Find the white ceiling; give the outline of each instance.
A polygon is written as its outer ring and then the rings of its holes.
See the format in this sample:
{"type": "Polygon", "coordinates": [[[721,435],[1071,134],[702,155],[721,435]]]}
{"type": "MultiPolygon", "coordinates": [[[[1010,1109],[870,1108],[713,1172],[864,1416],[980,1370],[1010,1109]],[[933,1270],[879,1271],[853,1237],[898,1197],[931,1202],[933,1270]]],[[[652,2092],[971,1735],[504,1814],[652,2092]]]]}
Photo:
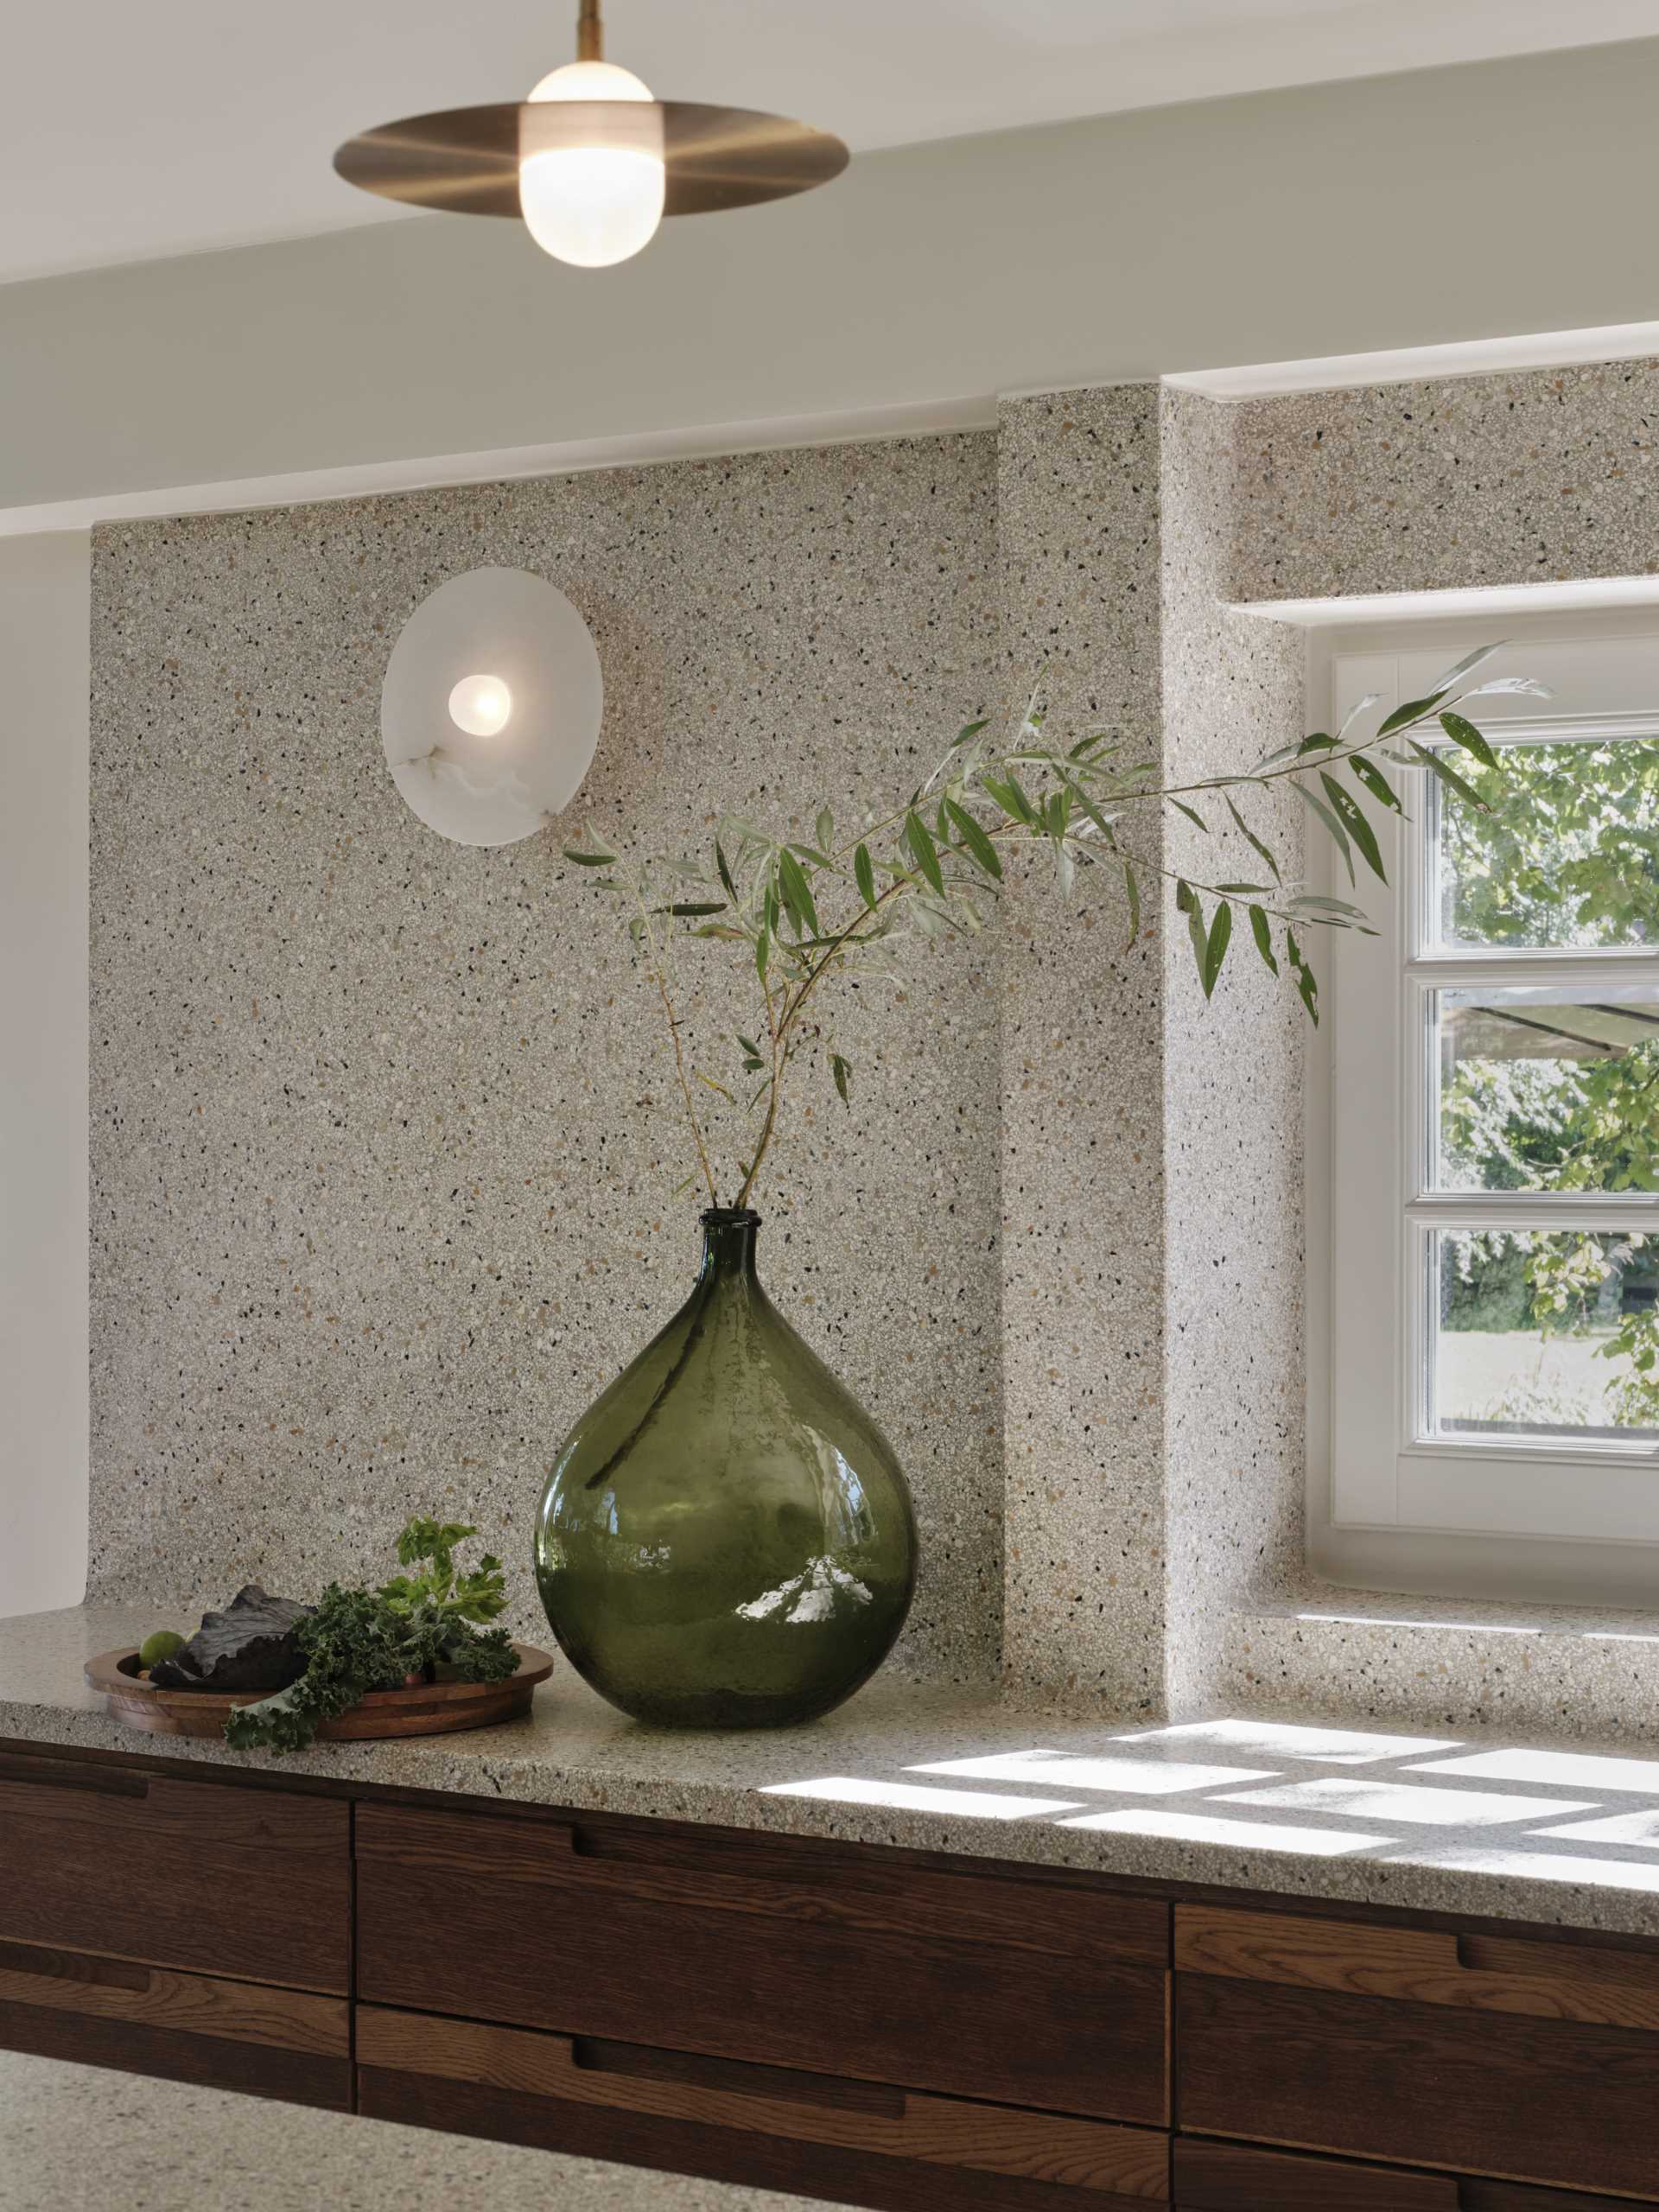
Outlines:
{"type": "MultiPolygon", "coordinates": [[[[332,175],[332,149],[356,130],[410,112],[515,97],[571,53],[574,0],[110,0],[10,1],[0,84],[0,281],[400,219],[332,175]]],[[[1652,35],[1659,24],[1649,0],[609,0],[607,49],[664,96],[777,108],[842,133],[857,150],[1211,96],[1652,35]]]]}

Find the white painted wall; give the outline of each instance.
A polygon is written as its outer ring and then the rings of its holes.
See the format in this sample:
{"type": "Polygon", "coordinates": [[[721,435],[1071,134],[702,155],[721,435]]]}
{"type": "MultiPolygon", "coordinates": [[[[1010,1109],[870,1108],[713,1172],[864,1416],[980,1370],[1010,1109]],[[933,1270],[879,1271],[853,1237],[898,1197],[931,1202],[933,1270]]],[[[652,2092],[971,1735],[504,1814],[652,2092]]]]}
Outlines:
{"type": "Polygon", "coordinates": [[[871,154],[836,185],[793,203],[671,222],[639,261],[599,275],[553,265],[512,222],[425,215],[313,238],[7,286],[0,321],[0,509],[224,480],[899,407],[1212,367],[1649,321],[1657,299],[1648,244],[1653,114],[1659,111],[1659,39],[1217,100],[871,154]]]}
{"type": "Polygon", "coordinates": [[[88,1445],[88,786],[90,542],[84,533],[0,541],[0,1616],[78,1603],[85,1586],[88,1445]]]}

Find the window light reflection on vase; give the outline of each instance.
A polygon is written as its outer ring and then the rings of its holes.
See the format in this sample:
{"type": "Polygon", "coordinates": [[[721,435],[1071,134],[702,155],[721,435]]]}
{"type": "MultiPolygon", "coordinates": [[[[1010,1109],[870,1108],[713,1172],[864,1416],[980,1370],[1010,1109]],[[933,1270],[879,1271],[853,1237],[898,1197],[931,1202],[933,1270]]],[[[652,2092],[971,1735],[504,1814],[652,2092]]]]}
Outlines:
{"type": "Polygon", "coordinates": [[[498,847],[536,834],[569,804],[593,760],[602,717],[603,686],[597,651],[579,612],[552,583],[523,570],[491,567],[452,578],[429,594],[406,622],[388,662],[382,693],[382,743],[393,781],[410,808],[428,827],[454,842],[498,847]]]}

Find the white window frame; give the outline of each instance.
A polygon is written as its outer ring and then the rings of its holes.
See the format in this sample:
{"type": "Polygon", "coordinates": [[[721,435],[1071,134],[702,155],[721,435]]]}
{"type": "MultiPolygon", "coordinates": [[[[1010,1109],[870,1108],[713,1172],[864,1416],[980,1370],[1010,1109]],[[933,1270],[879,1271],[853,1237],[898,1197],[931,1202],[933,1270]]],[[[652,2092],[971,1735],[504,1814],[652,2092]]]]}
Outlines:
{"type": "MultiPolygon", "coordinates": [[[[1379,831],[1392,890],[1363,877],[1358,894],[1379,935],[1319,934],[1325,1024],[1310,1057],[1309,1168],[1310,1347],[1310,1550],[1332,1579],[1385,1587],[1659,1603],[1659,1448],[1649,1440],[1572,1447],[1553,1440],[1426,1438],[1429,1233],[1435,1226],[1531,1225],[1659,1231],[1659,1197],[1595,1194],[1539,1203],[1520,1193],[1440,1197],[1429,1191],[1432,1084],[1427,993],[1431,988],[1607,980],[1659,983],[1659,950],[1440,951],[1434,947],[1426,837],[1389,819],[1379,831]]],[[[1424,692],[1463,650],[1506,635],[1513,643],[1492,670],[1538,676],[1556,695],[1549,701],[1498,696],[1479,702],[1478,722],[1495,745],[1572,732],[1589,741],[1659,734],[1659,618],[1624,611],[1616,615],[1329,631],[1311,639],[1310,699],[1321,727],[1333,728],[1364,693],[1379,694],[1379,712],[1424,692]]],[[[1428,771],[1400,770],[1402,797],[1414,823],[1427,819],[1428,771]]],[[[1309,862],[1323,859],[1312,830],[1309,862]]]]}

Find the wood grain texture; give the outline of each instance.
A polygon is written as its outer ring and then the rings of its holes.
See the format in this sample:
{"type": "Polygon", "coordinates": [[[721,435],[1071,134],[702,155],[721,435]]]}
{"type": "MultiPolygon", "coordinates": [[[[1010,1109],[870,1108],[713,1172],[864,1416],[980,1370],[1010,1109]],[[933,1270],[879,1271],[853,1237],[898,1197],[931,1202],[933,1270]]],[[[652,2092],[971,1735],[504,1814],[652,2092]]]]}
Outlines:
{"type": "MultiPolygon", "coordinates": [[[[537,1687],[551,1675],[555,1662],[550,1654],[532,1647],[516,1645],[520,1662],[514,1676],[498,1683],[440,1682],[367,1694],[346,1713],[318,1724],[317,1738],[327,1741],[391,1739],[448,1733],[501,1725],[528,1712],[537,1687]]],[[[226,1717],[233,1710],[258,1701],[265,1692],[229,1694],[162,1688],[139,1670],[135,1648],[104,1653],[87,1662],[84,1672],[89,1685],[104,1694],[111,1715],[137,1731],[149,1734],[201,1738],[222,1738],[226,1717]]]]}
{"type": "Polygon", "coordinates": [[[499,2022],[893,2083],[974,2099],[1158,2126],[1166,2121],[1166,1976],[1160,1966],[1103,1962],[1122,1916],[1126,1943],[1136,1955],[1152,1945],[1147,1911],[1163,1926],[1161,1904],[1077,1890],[1079,1935],[1071,1956],[986,1940],[972,1902],[953,1918],[950,1877],[927,1874],[867,1890],[857,1883],[743,1875],[728,1859],[717,1872],[588,1854],[576,1827],[364,1805],[358,1814],[359,1994],[366,2001],[435,2012],[488,2014],[499,2022]],[[415,1925],[434,1931],[419,1945],[407,1940],[415,1925]]]}
{"type": "Polygon", "coordinates": [[[343,1802],[110,1771],[115,1789],[84,1786],[96,1769],[8,1756],[0,1777],[0,1942],[113,1955],[148,1964],[346,1995],[350,1948],[350,1809],[343,1802]]]}
{"type": "Polygon", "coordinates": [[[477,1815],[370,1805],[359,1814],[357,1848],[359,1859],[378,1857],[456,1877],[475,1869],[485,1850],[491,1878],[683,1906],[845,1928],[849,1933],[903,1932],[1104,1963],[1167,1966],[1170,1954],[1169,1907],[1161,1900],[1121,1894],[1086,1880],[1027,1885],[1014,1869],[990,1871],[967,1861],[946,1872],[897,1864],[881,1847],[842,1847],[826,1852],[809,1840],[693,1834],[644,1821],[634,1825],[487,1815],[487,1841],[477,1815]]]}
{"type": "Polygon", "coordinates": [[[1167,2143],[1162,2133],[907,2093],[884,2092],[885,2109],[849,2106],[836,2082],[800,2075],[749,2085],[744,2069],[723,2062],[664,2054],[620,2044],[594,2045],[563,2037],[362,2006],[357,2016],[357,2054],[361,2065],[728,2128],[1054,2183],[1160,2203],[1166,2198],[1167,2143]]]}
{"type": "MultiPolygon", "coordinates": [[[[1122,2196],[1025,2177],[912,2161],[766,2133],[745,2131],[359,2065],[359,2109],[367,2115],[626,2164],[874,2208],[874,2212],[1147,2212],[1147,2198],[1122,2196]]],[[[1160,2138],[1160,2164],[1166,2164],[1166,2139],[1160,2138]]]]}
{"type": "Polygon", "coordinates": [[[1312,1920],[1281,1912],[1179,1904],[1175,1911],[1175,1964],[1183,1971],[1452,2006],[1659,2031],[1659,1958],[1586,1944],[1568,1948],[1526,1939],[1312,1920]]]}
{"type": "Polygon", "coordinates": [[[1179,2212],[1463,2212],[1457,2180],[1453,2177],[1421,2174],[1182,2137],[1173,2145],[1173,2198],[1179,2212]]]}
{"type": "Polygon", "coordinates": [[[327,2056],[346,2057],[350,2050],[349,2008],[346,1999],[223,1980],[8,1943],[0,1946],[0,2002],[145,2024],[169,2033],[212,2036],[327,2056]]]}
{"type": "Polygon", "coordinates": [[[180,2034],[172,2028],[0,1999],[0,2048],[344,2111],[352,2107],[352,2068],[348,2058],[274,2047],[269,2044],[194,2032],[180,2034]]]}
{"type": "Polygon", "coordinates": [[[1516,2181],[1645,2197],[1659,2195],[1659,2037],[1575,2022],[1476,2012],[1404,2000],[1377,2002],[1342,1993],[1184,1972],[1177,1976],[1176,2039],[1180,2129],[1516,2181]]]}
{"type": "Polygon", "coordinates": [[[1611,2198],[1452,2175],[1424,2173],[1182,2137],[1173,2145],[1173,2186],[1177,2212],[1652,2212],[1652,2207],[1627,2197],[1611,2198]]]}

